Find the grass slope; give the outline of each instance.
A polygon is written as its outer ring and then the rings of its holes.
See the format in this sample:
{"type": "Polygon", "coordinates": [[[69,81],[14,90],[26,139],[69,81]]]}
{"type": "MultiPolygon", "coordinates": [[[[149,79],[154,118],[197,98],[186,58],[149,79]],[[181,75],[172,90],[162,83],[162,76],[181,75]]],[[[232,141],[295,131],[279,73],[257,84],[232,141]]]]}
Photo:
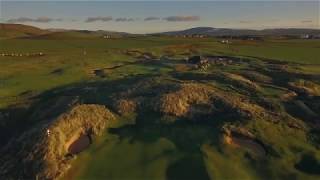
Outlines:
{"type": "Polygon", "coordinates": [[[44,30],[31,26],[19,24],[4,24],[0,23],[0,39],[10,38],[25,37],[35,36],[43,34],[49,33],[48,31],[44,30]]]}

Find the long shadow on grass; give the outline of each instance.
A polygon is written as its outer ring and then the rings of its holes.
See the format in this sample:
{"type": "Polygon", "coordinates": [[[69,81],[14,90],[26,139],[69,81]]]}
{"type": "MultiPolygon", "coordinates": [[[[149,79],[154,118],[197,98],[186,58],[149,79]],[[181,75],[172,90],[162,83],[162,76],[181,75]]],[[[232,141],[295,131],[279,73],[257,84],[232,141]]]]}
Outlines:
{"type": "MultiPolygon", "coordinates": [[[[111,133],[116,134],[123,138],[128,138],[133,141],[154,142],[161,138],[165,138],[174,143],[178,150],[182,152],[183,157],[169,166],[167,170],[167,175],[168,179],[180,179],[186,177],[201,179],[209,179],[204,163],[203,155],[201,151],[201,146],[206,143],[219,144],[219,132],[223,121],[218,118],[210,118],[210,116],[203,117],[199,117],[199,122],[194,122],[184,119],[176,119],[176,122],[168,124],[162,123],[162,115],[158,113],[149,111],[141,111],[138,115],[136,124],[110,130],[111,133]]],[[[11,107],[1,110],[9,113],[9,118],[4,119],[4,122],[12,122],[8,124],[1,125],[0,130],[6,130],[7,136],[1,140],[1,144],[6,144],[10,138],[18,136],[36,124],[54,119],[69,108],[75,103],[84,103],[88,104],[92,103],[106,105],[111,108],[112,96],[113,94],[127,90],[138,82],[142,82],[154,78],[158,78],[155,76],[151,76],[140,75],[118,80],[91,82],[86,82],[74,84],[52,89],[29,99],[34,102],[28,107],[22,108],[18,117],[14,116],[17,112],[16,108],[11,107]]]]}
{"type": "Polygon", "coordinates": [[[69,109],[73,104],[82,103],[90,104],[90,103],[106,105],[111,102],[110,97],[112,93],[125,90],[139,81],[142,81],[147,78],[153,78],[153,76],[137,75],[138,76],[133,76],[123,79],[106,81],[84,82],[67,85],[52,89],[35,96],[31,96],[27,98],[28,104],[21,106],[13,106],[2,109],[0,109],[0,145],[6,144],[9,140],[11,138],[18,136],[22,133],[36,124],[46,121],[50,121],[69,109]]]}
{"type": "Polygon", "coordinates": [[[166,174],[167,179],[210,179],[203,160],[206,158],[201,149],[202,145],[207,144],[211,144],[220,149],[221,131],[221,126],[228,121],[226,119],[236,119],[231,117],[224,119],[218,115],[214,115],[200,116],[193,120],[181,118],[176,118],[172,119],[171,123],[163,123],[163,115],[159,113],[150,111],[141,111],[138,115],[135,125],[127,125],[119,128],[109,129],[110,133],[119,136],[120,140],[125,139],[129,139],[132,143],[137,142],[152,143],[156,142],[161,138],[167,139],[173,143],[182,156],[168,166],[166,174]]]}

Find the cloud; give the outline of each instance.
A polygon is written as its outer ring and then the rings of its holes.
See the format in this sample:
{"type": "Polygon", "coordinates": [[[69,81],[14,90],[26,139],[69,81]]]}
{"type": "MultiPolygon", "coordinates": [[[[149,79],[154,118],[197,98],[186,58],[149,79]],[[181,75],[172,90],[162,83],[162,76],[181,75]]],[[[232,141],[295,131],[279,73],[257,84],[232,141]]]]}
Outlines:
{"type": "Polygon", "coordinates": [[[85,22],[90,23],[91,22],[100,21],[104,22],[113,20],[112,16],[108,16],[102,17],[103,16],[100,16],[96,17],[88,17],[85,22]]]}
{"type": "Polygon", "coordinates": [[[147,17],[143,20],[145,21],[149,21],[160,20],[160,18],[158,17],[154,17],[150,16],[152,17],[147,17]]]}
{"type": "Polygon", "coordinates": [[[19,17],[21,18],[11,19],[7,20],[8,23],[17,23],[32,22],[33,20],[33,19],[25,17],[19,17]]]}
{"type": "Polygon", "coordinates": [[[36,19],[35,18],[34,22],[49,23],[48,22],[54,21],[56,20],[51,18],[45,17],[40,17],[36,19]]]}
{"type": "Polygon", "coordinates": [[[118,22],[130,22],[135,20],[132,18],[116,18],[115,21],[118,22]]]}
{"type": "Polygon", "coordinates": [[[312,23],[314,21],[310,20],[302,20],[301,23],[312,23]]]}
{"type": "Polygon", "coordinates": [[[198,16],[168,16],[170,17],[166,17],[162,19],[168,21],[172,22],[187,21],[199,21],[200,19],[200,17],[198,16]]]}
{"type": "Polygon", "coordinates": [[[64,20],[60,18],[57,19],[46,17],[31,18],[25,17],[18,17],[20,18],[16,18],[7,20],[8,23],[22,23],[31,22],[44,23],[48,23],[54,21],[60,21],[64,20]]]}

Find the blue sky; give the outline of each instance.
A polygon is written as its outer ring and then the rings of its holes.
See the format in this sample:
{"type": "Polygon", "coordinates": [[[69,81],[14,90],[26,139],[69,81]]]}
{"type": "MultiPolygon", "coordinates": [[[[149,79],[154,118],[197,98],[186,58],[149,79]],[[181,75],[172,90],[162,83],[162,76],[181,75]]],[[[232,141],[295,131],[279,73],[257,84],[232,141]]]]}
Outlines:
{"type": "Polygon", "coordinates": [[[298,28],[319,28],[319,1],[298,2],[288,1],[284,2],[272,1],[211,1],[201,2],[191,1],[187,2],[183,1],[157,1],[149,0],[149,2],[145,1],[117,2],[104,1],[86,2],[45,1],[39,2],[22,1],[16,2],[11,1],[1,2],[1,9],[0,13],[2,22],[27,24],[43,28],[63,28],[72,29],[107,30],[122,31],[136,33],[145,33],[166,31],[182,29],[199,26],[208,26],[212,27],[261,29],[268,28],[285,28],[289,27],[298,28]]]}

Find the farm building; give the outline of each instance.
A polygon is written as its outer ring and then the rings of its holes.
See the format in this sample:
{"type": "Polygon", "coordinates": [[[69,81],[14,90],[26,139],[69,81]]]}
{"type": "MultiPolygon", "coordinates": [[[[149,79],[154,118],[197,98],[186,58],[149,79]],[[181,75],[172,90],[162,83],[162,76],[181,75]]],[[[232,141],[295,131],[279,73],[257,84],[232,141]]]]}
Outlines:
{"type": "Polygon", "coordinates": [[[103,38],[106,39],[110,39],[111,37],[111,35],[104,35],[103,38]]]}
{"type": "Polygon", "coordinates": [[[222,39],[224,40],[218,41],[223,44],[228,44],[233,43],[231,41],[227,39],[222,39]]]}

